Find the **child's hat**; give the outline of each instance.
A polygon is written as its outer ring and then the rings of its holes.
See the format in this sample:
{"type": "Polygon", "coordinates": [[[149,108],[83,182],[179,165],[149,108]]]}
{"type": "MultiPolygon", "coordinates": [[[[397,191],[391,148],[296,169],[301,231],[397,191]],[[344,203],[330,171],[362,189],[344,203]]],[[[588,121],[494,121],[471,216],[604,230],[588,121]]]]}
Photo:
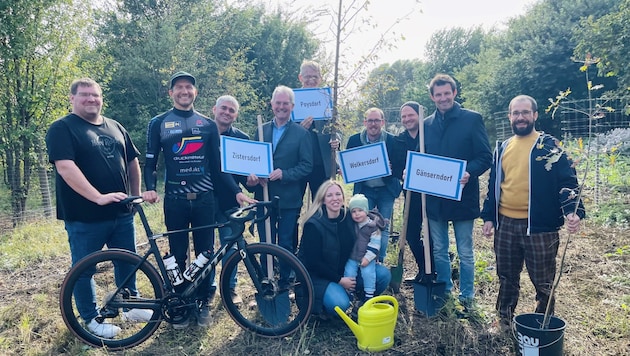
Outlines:
{"type": "Polygon", "coordinates": [[[351,212],[353,208],[357,208],[367,212],[369,211],[368,204],[368,199],[362,194],[356,194],[350,199],[349,204],[349,208],[351,212]]]}

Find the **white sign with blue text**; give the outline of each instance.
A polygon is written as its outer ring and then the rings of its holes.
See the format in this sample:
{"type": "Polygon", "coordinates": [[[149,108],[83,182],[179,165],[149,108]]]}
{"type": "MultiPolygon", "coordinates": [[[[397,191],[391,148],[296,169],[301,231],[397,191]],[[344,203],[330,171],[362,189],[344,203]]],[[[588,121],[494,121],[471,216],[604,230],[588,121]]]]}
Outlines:
{"type": "Polygon", "coordinates": [[[253,173],[258,177],[267,178],[273,169],[273,164],[272,147],[271,143],[247,140],[226,136],[221,136],[221,168],[223,172],[227,173],[247,176],[253,173]]]}
{"type": "Polygon", "coordinates": [[[292,115],[292,120],[296,122],[302,121],[308,117],[312,117],[315,120],[326,120],[332,118],[332,102],[331,89],[328,87],[323,87],[321,88],[305,88],[293,89],[295,96],[295,103],[292,115]]]}
{"type": "Polygon", "coordinates": [[[385,144],[383,141],[375,144],[366,145],[338,152],[338,156],[343,178],[346,183],[353,183],[391,175],[391,170],[385,144]]]}
{"type": "Polygon", "coordinates": [[[459,182],[466,170],[466,161],[457,159],[409,151],[408,150],[406,168],[406,173],[404,181],[404,189],[418,192],[449,199],[460,201],[463,187],[459,182]]]}

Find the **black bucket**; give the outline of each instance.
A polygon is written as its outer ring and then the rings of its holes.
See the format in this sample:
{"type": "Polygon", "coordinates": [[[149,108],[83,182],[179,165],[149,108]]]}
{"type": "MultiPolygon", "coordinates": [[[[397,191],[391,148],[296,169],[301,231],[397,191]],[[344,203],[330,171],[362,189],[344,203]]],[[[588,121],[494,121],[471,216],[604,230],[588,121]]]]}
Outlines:
{"type": "Polygon", "coordinates": [[[515,316],[513,320],[514,334],[519,349],[517,354],[525,356],[559,356],[563,354],[563,348],[564,332],[566,324],[563,320],[551,315],[548,328],[540,329],[544,319],[544,314],[536,313],[529,314],[522,314],[515,316]]]}

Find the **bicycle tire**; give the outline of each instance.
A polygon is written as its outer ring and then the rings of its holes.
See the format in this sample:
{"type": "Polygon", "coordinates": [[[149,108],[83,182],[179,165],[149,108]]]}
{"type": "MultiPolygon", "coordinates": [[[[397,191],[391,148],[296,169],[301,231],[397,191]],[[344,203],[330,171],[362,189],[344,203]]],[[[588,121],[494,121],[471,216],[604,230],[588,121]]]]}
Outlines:
{"type": "MultiPolygon", "coordinates": [[[[163,293],[163,280],[153,265],[146,261],[140,265],[136,272],[136,283],[139,296],[121,296],[116,298],[117,307],[107,309],[117,315],[105,321],[120,327],[120,332],[112,338],[104,338],[94,334],[87,328],[87,323],[82,320],[77,309],[73,291],[81,275],[87,273],[92,276],[97,304],[102,304],[107,297],[116,291],[114,264],[124,263],[134,266],[140,263],[141,257],[129,251],[114,249],[98,251],[87,256],[70,269],[61,286],[60,293],[60,307],[63,320],[71,332],[81,341],[95,347],[106,347],[111,350],[117,350],[129,348],[138,345],[150,337],[158,328],[162,318],[160,309],[163,293]],[[135,322],[124,319],[122,314],[126,303],[132,308],[134,302],[145,302],[153,305],[154,311],[149,322],[135,322]]],[[[97,310],[102,311],[107,305],[96,305],[97,310]]]]}
{"type": "Polygon", "coordinates": [[[301,262],[294,254],[279,246],[261,243],[257,243],[246,246],[245,261],[240,253],[234,253],[222,267],[220,282],[220,291],[226,311],[237,324],[243,328],[264,337],[277,338],[292,334],[306,323],[310,314],[313,303],[313,286],[309,274],[301,262]],[[233,271],[238,268],[240,272],[235,291],[243,300],[239,305],[235,304],[231,297],[230,277],[233,271]],[[266,272],[266,256],[273,256],[273,276],[267,279],[266,272]],[[254,283],[255,278],[267,287],[262,294],[258,293],[254,283]],[[281,264],[285,267],[281,275],[279,267],[281,264]],[[270,312],[270,307],[272,315],[279,314],[271,318],[267,316],[270,312]],[[284,278],[288,273],[291,278],[284,278]],[[274,291],[273,285],[279,287],[274,291]]]}

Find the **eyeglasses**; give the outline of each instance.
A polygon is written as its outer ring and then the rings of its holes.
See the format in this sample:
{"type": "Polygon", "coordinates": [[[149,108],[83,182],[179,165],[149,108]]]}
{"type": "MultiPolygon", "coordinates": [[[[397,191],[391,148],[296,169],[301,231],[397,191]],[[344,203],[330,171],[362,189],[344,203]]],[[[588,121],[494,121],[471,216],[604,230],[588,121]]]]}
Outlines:
{"type": "Polygon", "coordinates": [[[524,117],[529,117],[531,116],[533,112],[529,110],[524,110],[522,111],[512,111],[509,115],[515,118],[516,118],[521,115],[524,117]]]}
{"type": "Polygon", "coordinates": [[[364,121],[368,124],[377,124],[382,122],[382,119],[368,119],[364,121]]]}
{"type": "Polygon", "coordinates": [[[305,75],[303,76],[302,76],[305,80],[318,79],[321,77],[318,75],[305,75]]]}
{"type": "Polygon", "coordinates": [[[92,97],[97,99],[101,97],[101,95],[97,93],[96,93],[79,92],[75,95],[83,98],[92,97]]]}

